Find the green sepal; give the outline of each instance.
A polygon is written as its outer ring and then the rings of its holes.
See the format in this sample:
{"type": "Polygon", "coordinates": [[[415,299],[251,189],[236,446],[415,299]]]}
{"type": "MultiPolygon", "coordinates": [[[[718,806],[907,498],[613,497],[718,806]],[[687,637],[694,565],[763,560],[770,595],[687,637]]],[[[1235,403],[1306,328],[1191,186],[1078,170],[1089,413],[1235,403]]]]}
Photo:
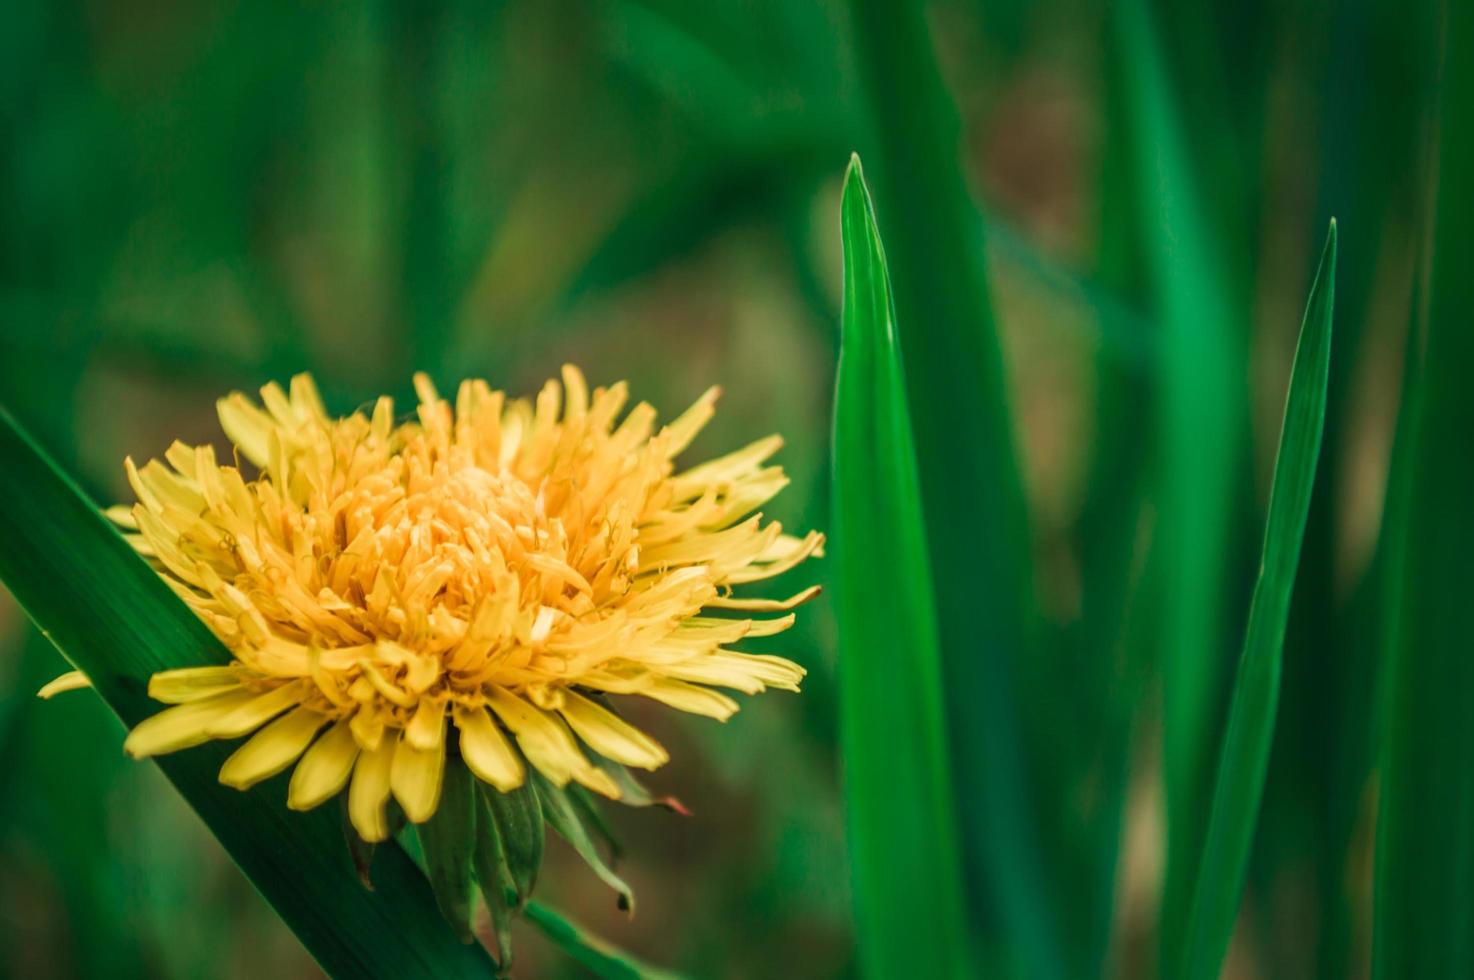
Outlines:
{"type": "Polygon", "coordinates": [[[477,828],[474,855],[474,867],[478,884],[488,910],[496,940],[499,972],[504,975],[510,970],[512,960],[511,923],[524,904],[508,863],[506,848],[488,797],[496,791],[480,793],[476,804],[477,816],[477,828]]]}
{"type": "Polygon", "coordinates": [[[673,796],[655,796],[625,765],[590,752],[593,762],[611,776],[620,791],[619,802],[624,805],[639,808],[658,806],[684,816],[690,816],[690,812],[679,799],[673,796]]]}
{"type": "Polygon", "coordinates": [[[535,886],[544,850],[544,819],[538,797],[531,786],[527,784],[505,793],[483,783],[481,789],[498,832],[505,857],[521,906],[529,899],[535,886]]]}
{"type": "Polygon", "coordinates": [[[632,889],[605,861],[597,849],[581,814],[582,809],[567,788],[556,787],[538,772],[530,773],[545,818],[550,826],[569,842],[595,873],[618,894],[619,908],[633,913],[634,897],[632,889]]]}
{"type": "Polygon", "coordinates": [[[476,846],[475,799],[470,771],[457,759],[451,759],[445,768],[440,802],[430,819],[418,828],[426,862],[428,876],[439,908],[463,942],[474,942],[472,923],[473,902],[472,881],[472,853],[476,846]]]}
{"type": "Polygon", "coordinates": [[[597,836],[604,844],[608,851],[611,863],[616,863],[623,858],[624,848],[616,836],[605,815],[591,792],[581,785],[570,784],[565,791],[583,825],[592,837],[597,836]]]}
{"type": "MultiPolygon", "coordinates": [[[[370,891],[374,890],[371,873],[376,844],[364,840],[353,825],[349,813],[346,792],[339,794],[343,834],[349,854],[362,885],[370,891]]],[[[386,821],[390,839],[398,838],[407,823],[407,819],[397,801],[391,797],[386,803],[386,821]]]]}

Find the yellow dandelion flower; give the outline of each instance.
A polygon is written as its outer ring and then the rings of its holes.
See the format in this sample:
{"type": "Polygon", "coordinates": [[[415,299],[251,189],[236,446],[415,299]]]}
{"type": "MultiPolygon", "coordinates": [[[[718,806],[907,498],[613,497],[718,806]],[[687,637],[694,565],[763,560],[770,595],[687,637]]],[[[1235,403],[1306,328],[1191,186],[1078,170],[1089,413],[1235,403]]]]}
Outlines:
{"type": "Polygon", "coordinates": [[[351,823],[367,842],[389,836],[386,806],[393,797],[411,822],[424,823],[436,810],[447,764],[464,764],[477,779],[505,793],[523,784],[532,766],[556,788],[575,783],[615,800],[623,794],[607,763],[653,770],[667,761],[665,748],[613,711],[605,695],[632,695],[724,721],[738,706],[720,687],[754,695],[768,687],[796,691],[805,670],[787,659],[731,649],[738,640],[781,633],[817,587],[783,600],[735,597],[731,588],[778,576],[821,549],[821,535],[791,536],[755,512],[788,482],[769,461],[782,442],[775,436],[685,470],[673,462],[714,414],[715,388],[658,431],[654,409],[642,403],[620,417],[628,395],[624,383],[590,392],[580,371],[567,366],[533,401],[509,400],[480,380],[463,382],[452,406],[419,374],[417,420],[398,424],[390,398],[343,419],[329,417],[309,376],[262,388],[260,406],[238,393],[218,402],[221,427],[259,477],[220,462],[211,447],[173,444],[162,461],[124,465],[139,503],[110,511],[134,545],[234,654],[230,665],[160,672],[150,680],[150,696],[171,706],[133,728],[124,746],[136,758],[172,752],[215,739],[249,738],[224,762],[219,780],[242,789],[292,767],[287,805],[308,810],[347,789],[351,823]]]}

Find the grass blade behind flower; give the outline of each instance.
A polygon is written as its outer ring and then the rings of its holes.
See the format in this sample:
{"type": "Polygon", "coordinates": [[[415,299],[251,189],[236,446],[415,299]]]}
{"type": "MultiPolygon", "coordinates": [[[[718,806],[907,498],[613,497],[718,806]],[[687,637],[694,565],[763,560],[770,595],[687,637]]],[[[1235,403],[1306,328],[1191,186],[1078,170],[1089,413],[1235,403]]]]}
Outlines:
{"type": "Polygon", "coordinates": [[[1188,924],[1183,976],[1210,980],[1218,975],[1237,915],[1264,786],[1276,720],[1284,638],[1322,441],[1329,375],[1336,258],[1336,226],[1332,223],[1303,321],[1291,377],[1270,500],[1259,578],[1254,593],[1227,726],[1223,740],[1210,816],[1188,924]]]}
{"type": "Polygon", "coordinates": [[[841,220],[845,260],[843,328],[835,411],[833,509],[836,590],[841,649],[841,742],[861,966],[866,976],[878,978],[908,975],[942,978],[965,976],[970,957],[963,922],[963,897],[948,760],[941,667],[926,538],[909,413],[896,338],[894,308],[884,254],[859,162],[855,157],[845,179],[841,220]]]}

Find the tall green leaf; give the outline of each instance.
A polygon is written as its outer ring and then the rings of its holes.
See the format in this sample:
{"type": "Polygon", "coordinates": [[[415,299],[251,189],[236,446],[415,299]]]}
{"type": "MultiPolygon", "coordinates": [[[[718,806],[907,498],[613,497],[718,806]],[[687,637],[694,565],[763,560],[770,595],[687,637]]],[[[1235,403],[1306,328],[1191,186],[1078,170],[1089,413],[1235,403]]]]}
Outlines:
{"type": "Polygon", "coordinates": [[[841,222],[845,261],[843,324],[836,396],[832,511],[841,667],[841,739],[860,957],[865,974],[874,978],[907,975],[943,978],[966,975],[970,957],[963,921],[963,892],[960,878],[932,581],[906,391],[897,344],[895,313],[885,256],[857,156],[850,163],[843,192],[841,222]]]}
{"type": "Polygon", "coordinates": [[[1241,897],[1275,730],[1285,633],[1323,436],[1330,362],[1337,240],[1333,221],[1305,313],[1292,371],[1269,505],[1259,577],[1256,584],[1226,730],[1222,743],[1212,807],[1189,918],[1184,976],[1209,980],[1217,976],[1231,937],[1241,897]]]}
{"type": "Polygon", "coordinates": [[[896,304],[906,318],[900,333],[929,547],[932,556],[961,845],[973,927],[992,952],[1039,978],[1062,977],[1067,947],[1057,930],[1045,869],[1026,743],[1021,734],[1018,674],[1034,669],[1035,604],[1026,510],[1015,453],[1003,362],[987,281],[982,225],[962,168],[962,129],[934,52],[923,5],[904,0],[854,0],[850,7],[855,33],[857,65],[872,114],[877,186],[893,205],[882,225],[890,246],[896,304]]]}
{"type": "Polygon", "coordinates": [[[1171,583],[1160,608],[1163,704],[1163,755],[1168,825],[1167,871],[1161,930],[1168,969],[1173,969],[1200,849],[1213,747],[1212,732],[1221,705],[1220,686],[1225,658],[1223,598],[1230,579],[1230,530],[1234,513],[1234,476],[1246,447],[1245,350],[1238,327],[1248,312],[1238,305],[1221,241],[1213,226],[1190,151],[1188,131],[1165,59],[1165,50],[1145,0],[1123,0],[1112,8],[1136,167],[1136,189],[1150,282],[1161,324],[1158,352],[1159,515],[1156,547],[1163,582],[1171,583]]]}
{"type": "MultiPolygon", "coordinates": [[[[0,539],[0,578],[55,646],[93,681],[93,687],[130,727],[160,708],[146,694],[148,677],[157,670],[227,661],[227,651],[22,432],[7,413],[0,409],[0,539]]],[[[230,748],[214,743],[155,760],[242,869],[327,972],[341,977],[492,976],[493,964],[480,945],[463,945],[442,918],[426,878],[396,844],[379,846],[374,868],[375,891],[366,890],[359,882],[346,852],[334,806],[299,815],[286,809],[282,780],[272,780],[244,794],[220,784],[215,777],[230,748]]]]}
{"type": "Polygon", "coordinates": [[[1404,397],[1404,412],[1411,412],[1405,456],[1408,483],[1399,493],[1401,512],[1387,516],[1398,524],[1401,548],[1388,580],[1396,603],[1389,650],[1376,859],[1373,977],[1474,976],[1474,664],[1474,605],[1469,594],[1474,578],[1474,455],[1469,452],[1474,424],[1474,389],[1468,374],[1474,359],[1474,333],[1468,322],[1474,307],[1474,179],[1474,122],[1467,110],[1474,88],[1474,10],[1464,3],[1443,4],[1445,31],[1436,209],[1425,337],[1419,381],[1404,397]]]}

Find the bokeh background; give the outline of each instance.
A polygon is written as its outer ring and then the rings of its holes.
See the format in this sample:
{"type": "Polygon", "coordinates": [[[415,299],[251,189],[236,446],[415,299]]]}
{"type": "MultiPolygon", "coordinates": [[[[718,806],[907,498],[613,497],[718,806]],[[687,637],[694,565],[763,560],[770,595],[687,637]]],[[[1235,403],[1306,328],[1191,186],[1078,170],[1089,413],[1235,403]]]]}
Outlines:
{"type": "MultiPolygon", "coordinates": [[[[218,395],[313,370],[331,406],[346,412],[383,391],[408,399],[410,372],[425,368],[444,385],[470,375],[525,395],[571,360],[599,384],[624,378],[668,417],[714,382],[726,389],[718,418],[696,447],[712,454],[779,430],[793,483],[771,510],[790,527],[826,526],[829,416],[839,323],[838,185],[852,149],[890,161],[849,7],[815,0],[550,0],[329,3],[11,0],[0,21],[0,399],[99,502],[130,499],[120,461],[160,455],[172,439],[222,442],[212,411],[218,395]]],[[[1228,445],[1236,505],[1224,591],[1223,695],[1245,616],[1295,333],[1328,217],[1341,220],[1337,334],[1325,453],[1292,623],[1280,727],[1230,977],[1360,976],[1368,954],[1376,626],[1368,610],[1425,206],[1436,38],[1431,4],[1393,0],[1162,2],[1151,6],[1234,308],[1222,311],[1243,354],[1241,444],[1228,445]]],[[[1044,639],[1017,675],[1018,747],[1042,839],[1057,844],[1052,899],[1072,938],[1066,959],[1083,975],[1151,974],[1163,852],[1158,661],[1152,598],[1173,585],[1152,575],[1156,302],[1148,283],[1128,66],[1136,56],[1104,0],[937,0],[924,5],[930,52],[957,113],[957,165],[976,201],[1012,404],[1044,639]]],[[[121,725],[91,694],[33,698],[64,662],[0,592],[0,976],[313,977],[318,969],[155,769],[123,758],[121,725]]],[[[540,886],[547,901],[648,960],[712,977],[841,977],[855,974],[836,722],[833,613],[821,598],[771,647],[810,669],[804,695],[755,698],[727,726],[653,712],[648,719],[676,760],[652,780],[695,813],[616,812],[640,911],[632,921],[566,849],[555,847],[540,886]]],[[[577,976],[579,970],[526,928],[517,935],[523,976],[577,976]]],[[[895,173],[876,187],[882,230],[907,221],[906,181],[895,173]]]]}

